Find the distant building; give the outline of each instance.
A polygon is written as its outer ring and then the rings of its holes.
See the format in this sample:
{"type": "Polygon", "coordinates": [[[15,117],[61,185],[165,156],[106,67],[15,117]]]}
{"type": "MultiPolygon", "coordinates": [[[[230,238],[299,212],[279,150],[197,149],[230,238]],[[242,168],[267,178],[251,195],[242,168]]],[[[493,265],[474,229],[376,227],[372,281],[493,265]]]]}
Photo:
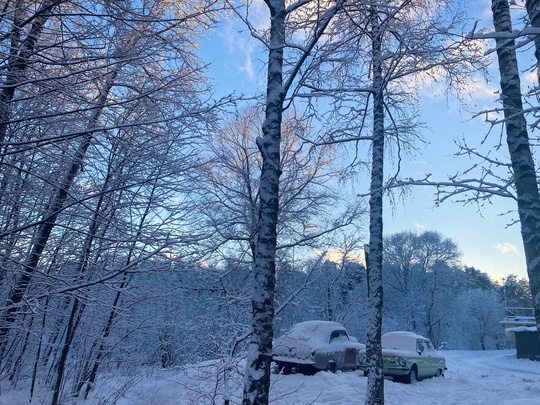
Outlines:
{"type": "Polygon", "coordinates": [[[540,361],[540,337],[536,325],[533,308],[515,307],[506,308],[505,318],[500,323],[505,329],[507,339],[515,343],[517,355],[517,358],[525,358],[540,361]]]}

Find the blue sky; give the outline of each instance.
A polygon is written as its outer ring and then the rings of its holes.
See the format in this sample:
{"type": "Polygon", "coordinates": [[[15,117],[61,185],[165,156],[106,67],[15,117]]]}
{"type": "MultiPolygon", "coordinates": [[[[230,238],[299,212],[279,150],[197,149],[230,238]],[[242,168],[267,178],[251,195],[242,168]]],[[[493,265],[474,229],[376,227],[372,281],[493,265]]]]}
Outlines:
{"type": "MultiPolygon", "coordinates": [[[[496,198],[479,210],[477,206],[446,202],[437,208],[433,208],[434,190],[426,187],[415,187],[408,198],[399,201],[396,206],[387,205],[385,211],[385,234],[409,230],[421,232],[425,230],[437,231],[457,242],[463,254],[462,260],[465,265],[472,266],[498,280],[511,274],[526,278],[525,262],[520,234],[519,225],[506,226],[517,218],[517,214],[501,215],[506,212],[515,211],[515,201],[508,199],[496,198]]],[[[404,163],[404,172],[416,177],[432,172],[434,180],[446,181],[448,175],[469,166],[471,162],[465,158],[457,158],[452,155],[458,150],[453,141],[464,137],[477,141],[490,129],[481,118],[471,119],[474,112],[496,106],[498,82],[497,63],[493,63],[492,82],[480,82],[474,90],[475,100],[468,106],[458,104],[455,100],[427,88],[422,91],[422,119],[428,127],[423,134],[428,143],[418,155],[404,163]]],[[[262,48],[245,30],[240,22],[230,22],[221,25],[212,35],[212,39],[202,44],[201,55],[205,60],[212,62],[208,74],[212,79],[219,95],[227,94],[233,91],[250,95],[264,90],[265,78],[265,68],[263,62],[266,56],[262,48]]],[[[480,0],[470,8],[470,16],[479,21],[478,27],[491,28],[490,0],[480,0]]],[[[268,25],[265,6],[259,0],[250,13],[258,27],[268,25]]],[[[521,56],[521,69],[530,67],[533,56],[530,52],[521,56]]],[[[524,86],[531,85],[533,74],[525,74],[524,86]]],[[[507,150],[501,150],[504,157],[507,150]]]]}
{"type": "MultiPolygon", "coordinates": [[[[510,274],[526,277],[526,270],[519,225],[507,226],[516,220],[518,213],[501,214],[516,210],[516,201],[499,197],[493,198],[490,204],[479,207],[475,204],[465,205],[448,201],[434,208],[434,189],[418,186],[413,188],[410,198],[402,202],[401,206],[393,207],[394,213],[391,212],[391,207],[387,206],[385,217],[385,232],[392,233],[404,230],[432,230],[440,232],[458,243],[463,254],[462,260],[465,264],[487,273],[498,280],[510,274]]],[[[461,157],[457,158],[453,155],[458,149],[453,140],[465,136],[471,138],[486,134],[488,127],[479,120],[471,121],[457,110],[447,108],[445,101],[432,101],[424,105],[423,118],[430,129],[425,136],[429,143],[423,150],[421,155],[415,160],[405,163],[410,172],[417,174],[417,178],[431,172],[434,180],[446,181],[448,175],[454,174],[458,170],[468,167],[471,163],[468,159],[461,157]]]]}

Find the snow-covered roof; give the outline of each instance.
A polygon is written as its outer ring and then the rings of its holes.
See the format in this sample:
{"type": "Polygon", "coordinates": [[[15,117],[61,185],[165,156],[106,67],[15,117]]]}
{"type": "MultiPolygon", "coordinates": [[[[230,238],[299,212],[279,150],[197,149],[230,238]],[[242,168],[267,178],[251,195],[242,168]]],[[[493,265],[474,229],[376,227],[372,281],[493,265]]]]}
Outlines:
{"type": "Polygon", "coordinates": [[[314,320],[312,321],[306,321],[295,324],[286,334],[289,338],[306,338],[314,343],[327,343],[331,332],[338,330],[346,330],[340,323],[331,321],[324,321],[314,320]]]}
{"type": "Polygon", "coordinates": [[[407,350],[412,351],[416,351],[416,342],[418,339],[423,340],[430,340],[425,337],[413,332],[407,331],[392,331],[394,332],[389,332],[382,335],[381,341],[383,348],[393,348],[407,350]]]}
{"type": "Polygon", "coordinates": [[[536,322],[534,317],[507,317],[503,320],[499,322],[502,327],[513,327],[524,326],[528,327],[536,325],[536,322]]]}
{"type": "Polygon", "coordinates": [[[535,332],[537,331],[537,327],[535,326],[517,326],[519,327],[506,328],[505,331],[508,332],[535,332]]]}

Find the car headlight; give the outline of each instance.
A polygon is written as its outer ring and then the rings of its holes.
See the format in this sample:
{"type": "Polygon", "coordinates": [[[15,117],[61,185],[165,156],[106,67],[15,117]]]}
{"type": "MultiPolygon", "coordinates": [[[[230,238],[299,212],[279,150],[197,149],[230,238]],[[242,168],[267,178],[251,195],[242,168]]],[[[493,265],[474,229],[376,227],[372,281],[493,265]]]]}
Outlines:
{"type": "Polygon", "coordinates": [[[402,358],[403,357],[398,357],[397,362],[400,367],[405,367],[407,363],[406,359],[402,358]]]}

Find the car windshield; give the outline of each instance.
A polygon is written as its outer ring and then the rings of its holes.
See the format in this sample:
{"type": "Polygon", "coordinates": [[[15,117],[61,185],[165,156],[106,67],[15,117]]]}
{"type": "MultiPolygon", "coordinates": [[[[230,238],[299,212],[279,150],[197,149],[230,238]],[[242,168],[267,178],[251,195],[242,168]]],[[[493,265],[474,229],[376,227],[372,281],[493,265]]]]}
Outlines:
{"type": "Polygon", "coordinates": [[[430,341],[422,340],[417,340],[417,352],[422,353],[426,352],[430,352],[435,351],[435,350],[431,342],[430,341]]]}
{"type": "Polygon", "coordinates": [[[330,343],[337,341],[349,341],[348,336],[345,330],[336,330],[331,333],[330,339],[330,343]]]}

